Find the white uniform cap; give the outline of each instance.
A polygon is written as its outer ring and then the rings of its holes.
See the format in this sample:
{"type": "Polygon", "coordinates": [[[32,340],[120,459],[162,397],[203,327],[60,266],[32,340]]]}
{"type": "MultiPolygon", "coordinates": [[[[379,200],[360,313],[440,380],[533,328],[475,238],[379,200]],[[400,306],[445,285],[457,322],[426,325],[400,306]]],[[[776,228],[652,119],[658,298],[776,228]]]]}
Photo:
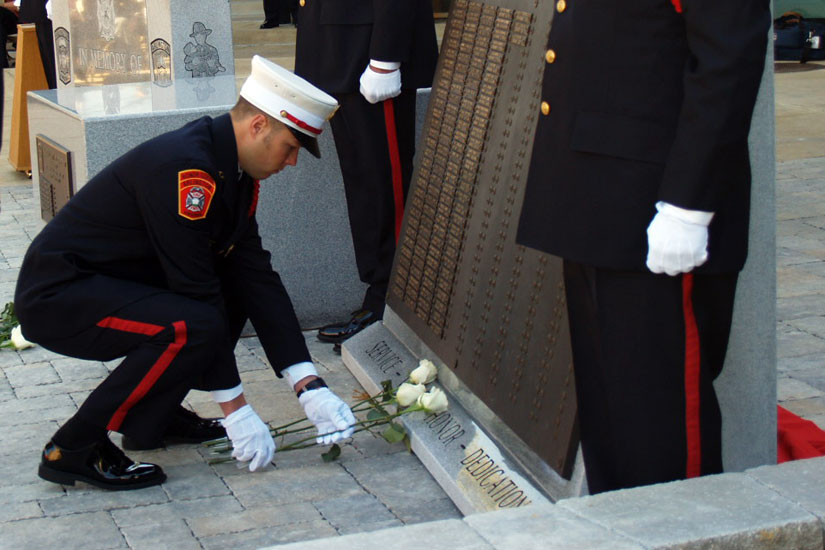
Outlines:
{"type": "Polygon", "coordinates": [[[252,59],[250,76],[246,79],[239,94],[254,106],[293,129],[293,133],[314,156],[320,157],[316,138],[321,133],[324,122],[332,117],[338,107],[338,103],[334,98],[288,70],[256,54],[252,59]]]}

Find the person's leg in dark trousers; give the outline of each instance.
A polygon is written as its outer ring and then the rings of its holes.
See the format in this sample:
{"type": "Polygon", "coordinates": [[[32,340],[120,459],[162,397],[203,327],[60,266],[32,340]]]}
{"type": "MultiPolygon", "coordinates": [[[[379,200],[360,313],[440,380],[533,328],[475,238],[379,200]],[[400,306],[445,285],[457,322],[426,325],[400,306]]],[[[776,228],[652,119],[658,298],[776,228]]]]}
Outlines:
{"type": "Polygon", "coordinates": [[[265,18],[264,22],[260,26],[261,29],[272,28],[279,26],[279,6],[280,0],[263,0],[263,7],[265,18]]]}
{"type": "Polygon", "coordinates": [[[4,8],[0,8],[0,68],[9,68],[7,45],[8,35],[16,34],[17,30],[18,18],[16,14],[10,10],[4,8]]]}
{"type": "MultiPolygon", "coordinates": [[[[123,307],[100,319],[96,325],[84,329],[68,338],[40,342],[44,347],[58,353],[82,359],[106,361],[126,355],[124,359],[110,375],[91,393],[75,415],[61,430],[66,433],[74,422],[104,430],[116,431],[140,441],[151,441],[161,436],[172,413],[191,388],[208,390],[234,387],[239,381],[225,323],[216,307],[170,293],[155,293],[143,299],[123,307]]],[[[68,448],[75,442],[62,438],[60,430],[56,436],[68,448]]]]}
{"type": "Polygon", "coordinates": [[[340,94],[336,98],[342,106],[330,122],[342,171],[357,267],[361,281],[368,285],[362,307],[373,312],[378,320],[382,317],[391,268],[405,201],[411,177],[415,142],[415,90],[404,90],[399,97],[375,104],[368,103],[360,93],[340,94]]]}
{"type": "Polygon", "coordinates": [[[712,383],[722,369],[727,342],[737,275],[670,277],[648,273],[600,269],[565,261],[564,269],[577,389],[581,438],[589,489],[593,493],[721,472],[721,416],[712,383]]]}

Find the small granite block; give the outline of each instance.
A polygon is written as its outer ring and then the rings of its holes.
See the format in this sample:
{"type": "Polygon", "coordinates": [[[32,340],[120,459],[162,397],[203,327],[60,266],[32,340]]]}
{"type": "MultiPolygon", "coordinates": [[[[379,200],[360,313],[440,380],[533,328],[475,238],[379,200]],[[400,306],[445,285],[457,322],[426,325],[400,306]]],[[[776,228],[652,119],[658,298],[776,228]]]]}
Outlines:
{"type": "Polygon", "coordinates": [[[175,520],[149,525],[138,525],[122,528],[123,534],[131,549],[138,550],[154,550],[158,548],[173,548],[177,550],[199,550],[201,546],[188,527],[182,520],[175,520]]]}
{"type": "Polygon", "coordinates": [[[337,533],[326,521],[318,520],[313,522],[254,529],[237,533],[231,533],[201,538],[200,540],[202,547],[206,550],[224,550],[228,548],[235,550],[256,550],[265,546],[282,544],[319,538],[326,541],[329,546],[329,537],[336,537],[337,533]]]}
{"type": "Polygon", "coordinates": [[[797,460],[773,466],[766,466],[752,469],[745,472],[749,476],[772,489],[809,512],[817,516],[825,524],[825,486],[823,482],[825,478],[825,457],[818,457],[805,460],[797,460]]]}
{"type": "Polygon", "coordinates": [[[6,367],[4,370],[7,378],[12,387],[19,387],[59,383],[61,380],[54,368],[51,364],[47,362],[30,364],[6,367]]]}
{"type": "Polygon", "coordinates": [[[537,505],[525,508],[497,511],[469,516],[463,520],[480,535],[498,550],[567,550],[573,548],[577,550],[643,550],[643,546],[619,534],[607,530],[593,522],[585,520],[557,507],[550,505],[537,505]]]}
{"type": "Polygon", "coordinates": [[[43,513],[36,501],[30,501],[19,503],[7,503],[0,507],[0,524],[10,521],[14,521],[23,519],[38,518],[43,516],[43,513]]]}
{"type": "Polygon", "coordinates": [[[101,361],[92,361],[70,358],[64,358],[51,361],[52,364],[62,380],[65,382],[70,382],[90,379],[94,379],[100,382],[110,373],[101,361]]]}
{"type": "Polygon", "coordinates": [[[231,493],[226,486],[207,464],[201,463],[163,468],[167,475],[167,480],[164,486],[170,497],[174,500],[191,499],[227,495],[231,493]]]}
{"type": "Polygon", "coordinates": [[[238,533],[255,529],[275,527],[285,525],[296,526],[300,524],[314,523],[324,519],[311,503],[306,502],[274,506],[258,506],[243,510],[219,513],[220,518],[208,517],[204,514],[200,517],[187,518],[187,522],[195,535],[199,538],[203,538],[222,535],[230,533],[238,533]]]}
{"type": "Polygon", "coordinates": [[[62,550],[108,550],[118,548],[127,548],[126,542],[108,514],[104,512],[75,514],[58,518],[44,518],[28,519],[5,523],[0,530],[0,548],[54,548],[59,546],[62,550]]]}
{"type": "Polygon", "coordinates": [[[190,522],[202,522],[212,525],[216,524],[216,517],[220,515],[220,523],[224,524],[224,518],[240,512],[242,508],[235,498],[231,496],[220,496],[189,500],[180,500],[158,504],[137,506],[124,509],[111,511],[111,515],[120,528],[144,525],[155,525],[175,519],[184,519],[190,522]]]}
{"type": "MultiPolygon", "coordinates": [[[[349,535],[343,536],[334,540],[326,539],[299,542],[281,546],[277,546],[277,550],[328,550],[332,547],[363,550],[418,550],[431,548],[438,549],[447,547],[451,550],[493,550],[492,546],[461,520],[453,519],[349,535]]],[[[276,550],[271,546],[263,550],[276,550]]]]}
{"type": "Polygon", "coordinates": [[[102,491],[85,484],[77,484],[74,488],[68,491],[66,495],[61,498],[54,498],[42,501],[41,506],[46,516],[58,516],[71,515],[80,512],[92,512],[105,511],[168,502],[168,498],[162,487],[158,486],[142,489],[138,491],[102,491]]]}
{"type": "Polygon", "coordinates": [[[376,497],[399,519],[406,523],[412,523],[448,517],[462,517],[451,502],[445,511],[442,500],[448,500],[447,496],[416,457],[407,453],[388,455],[344,463],[345,467],[363,487],[376,497]],[[444,515],[433,514],[433,507],[446,512],[444,515]]]}
{"type": "Polygon", "coordinates": [[[308,466],[301,468],[277,469],[253,473],[246,471],[241,475],[225,477],[224,481],[229,487],[244,507],[268,506],[306,501],[322,500],[336,496],[340,497],[360,494],[364,492],[353,477],[346,472],[340,465],[333,463],[316,466],[308,466]]]}
{"type": "Polygon", "coordinates": [[[322,516],[336,529],[345,528],[356,525],[395,520],[395,516],[378,500],[373,495],[364,494],[338,498],[333,498],[313,503],[322,516]]]}
{"type": "Polygon", "coordinates": [[[822,529],[816,517],[744,474],[724,474],[606,493],[588,497],[560,501],[557,506],[649,547],[660,549],[773,549],[822,550],[822,529]]]}

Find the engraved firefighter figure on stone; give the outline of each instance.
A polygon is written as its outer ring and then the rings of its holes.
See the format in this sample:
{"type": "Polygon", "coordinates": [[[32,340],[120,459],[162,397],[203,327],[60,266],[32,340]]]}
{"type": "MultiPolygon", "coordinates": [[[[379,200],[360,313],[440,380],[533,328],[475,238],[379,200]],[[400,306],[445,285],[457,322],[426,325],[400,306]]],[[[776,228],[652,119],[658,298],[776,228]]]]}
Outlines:
{"type": "Polygon", "coordinates": [[[185,70],[190,71],[193,77],[198,77],[213,76],[219,72],[225,71],[225,68],[220,63],[218,50],[213,46],[206,43],[206,38],[213,30],[206,28],[204,24],[196,21],[193,25],[193,31],[189,36],[195,39],[195,43],[189,42],[184,46],[184,64],[185,70]]]}
{"type": "Polygon", "coordinates": [[[114,9],[114,0],[97,0],[97,14],[100,37],[108,42],[115,39],[116,31],[116,23],[114,9]]]}

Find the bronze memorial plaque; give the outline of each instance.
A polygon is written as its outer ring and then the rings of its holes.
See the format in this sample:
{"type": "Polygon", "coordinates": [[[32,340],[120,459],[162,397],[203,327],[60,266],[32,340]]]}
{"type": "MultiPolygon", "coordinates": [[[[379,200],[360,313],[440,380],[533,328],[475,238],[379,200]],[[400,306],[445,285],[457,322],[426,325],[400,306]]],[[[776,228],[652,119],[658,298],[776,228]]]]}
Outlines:
{"type": "Polygon", "coordinates": [[[577,445],[575,392],[560,260],[516,244],[515,239],[539,107],[544,55],[555,3],[518,0],[494,2],[455,0],[449,15],[414,174],[388,295],[388,305],[460,380],[549,466],[566,479],[571,477],[577,445]]]}
{"type": "Polygon", "coordinates": [[[50,221],[62,206],[66,204],[73,194],[72,161],[72,153],[43,135],[36,135],[37,162],[40,188],[41,216],[44,221],[50,221]]]}
{"type": "Polygon", "coordinates": [[[146,5],[146,0],[68,0],[72,33],[70,42],[71,52],[71,64],[75,85],[117,84],[151,80],[151,64],[146,5]]]}

